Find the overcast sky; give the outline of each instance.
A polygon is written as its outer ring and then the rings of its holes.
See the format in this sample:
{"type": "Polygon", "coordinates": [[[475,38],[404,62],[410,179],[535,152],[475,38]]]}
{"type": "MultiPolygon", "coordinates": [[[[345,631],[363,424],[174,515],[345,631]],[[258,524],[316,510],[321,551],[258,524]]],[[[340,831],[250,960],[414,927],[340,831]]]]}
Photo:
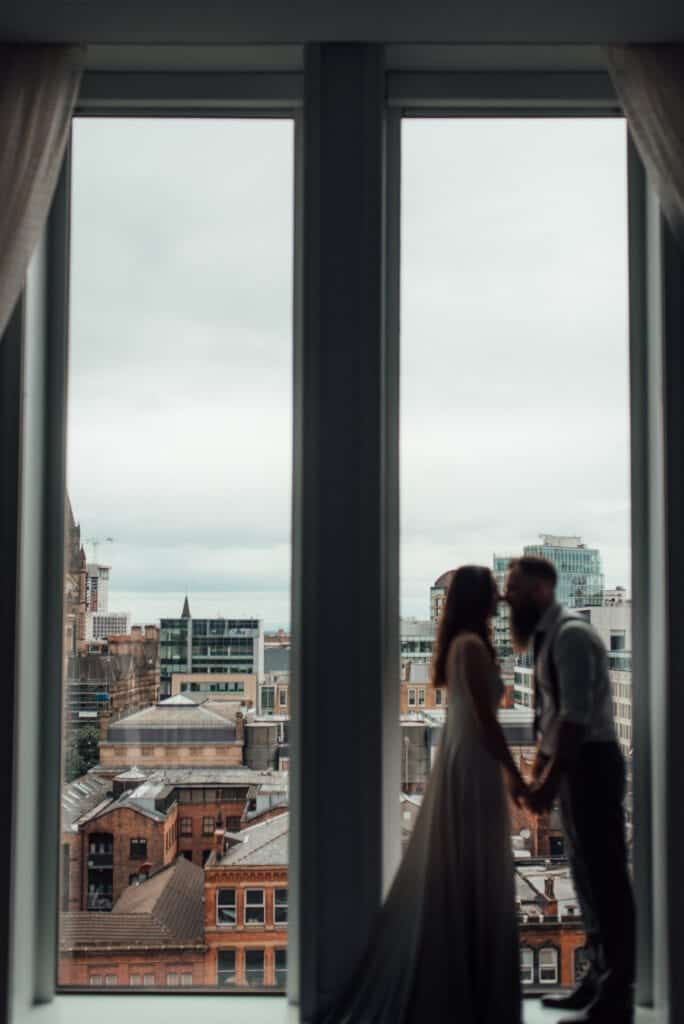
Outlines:
{"type": "MultiPolygon", "coordinates": [[[[291,459],[292,127],[283,121],[127,121],[83,119],[75,125],[69,453],[69,489],[84,539],[114,537],[97,555],[112,566],[110,606],[144,622],[178,613],[186,590],[194,614],[258,615],[269,625],[289,625],[291,459]]],[[[576,533],[601,550],[608,584],[629,582],[625,129],[619,121],[422,121],[404,124],[402,279],[402,613],[426,617],[429,585],[442,571],[469,560],[490,564],[493,552],[516,552],[543,532],[576,533]]]]}

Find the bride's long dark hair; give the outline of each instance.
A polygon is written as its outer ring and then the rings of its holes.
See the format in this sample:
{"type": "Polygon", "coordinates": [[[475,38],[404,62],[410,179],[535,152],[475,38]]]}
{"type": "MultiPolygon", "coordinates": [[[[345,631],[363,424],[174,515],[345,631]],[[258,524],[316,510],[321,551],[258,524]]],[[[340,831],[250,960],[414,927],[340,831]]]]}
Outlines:
{"type": "Polygon", "coordinates": [[[446,685],[447,679],[446,663],[451,640],[460,633],[473,632],[482,638],[494,661],[496,656],[491,637],[489,621],[493,613],[493,603],[496,590],[496,583],[490,570],[484,567],[470,565],[461,567],[453,572],[444,607],[439,623],[432,663],[432,682],[438,686],[446,685]]]}

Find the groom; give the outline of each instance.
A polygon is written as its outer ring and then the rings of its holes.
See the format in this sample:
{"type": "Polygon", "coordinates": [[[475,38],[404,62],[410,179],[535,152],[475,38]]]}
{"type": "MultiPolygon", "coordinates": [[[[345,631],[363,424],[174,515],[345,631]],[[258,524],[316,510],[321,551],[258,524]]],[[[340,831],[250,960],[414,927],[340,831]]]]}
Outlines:
{"type": "Polygon", "coordinates": [[[595,1024],[631,1024],[633,1017],[632,994],[634,975],[635,920],[633,896],[627,865],[623,809],[625,778],[624,762],[616,738],[606,650],[598,634],[582,616],[562,608],[555,599],[557,576],[553,564],[541,558],[526,556],[512,561],[508,574],[505,597],[511,607],[511,625],[516,648],[521,652],[533,641],[536,711],[535,718],[537,754],[528,804],[537,814],[549,810],[555,798],[559,796],[567,850],[586,931],[590,966],[579,986],[567,997],[546,997],[542,1002],[555,1008],[584,1010],[575,1020],[595,1024]]]}

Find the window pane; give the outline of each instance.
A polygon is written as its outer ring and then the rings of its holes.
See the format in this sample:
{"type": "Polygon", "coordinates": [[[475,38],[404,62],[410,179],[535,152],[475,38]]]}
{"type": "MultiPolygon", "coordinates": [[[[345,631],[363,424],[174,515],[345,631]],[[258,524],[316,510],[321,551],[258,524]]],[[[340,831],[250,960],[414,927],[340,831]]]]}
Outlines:
{"type": "Polygon", "coordinates": [[[219,949],[217,953],[217,981],[219,985],[235,985],[236,981],[236,955],[235,950],[219,949]]]}
{"type": "MultiPolygon", "coordinates": [[[[106,118],[76,118],[73,129],[65,578],[64,705],[59,985],[79,986],[104,947],[112,952],[113,968],[95,973],[91,985],[163,988],[216,985],[218,953],[229,928],[235,941],[229,985],[244,984],[243,894],[251,875],[243,852],[258,847],[268,859],[273,885],[287,886],[288,774],[279,770],[288,735],[260,719],[260,688],[275,669],[287,675],[290,636],[290,524],[292,460],[293,122],[287,118],[106,118]],[[278,638],[275,666],[266,651],[266,634],[278,638]],[[179,964],[169,962],[173,940],[184,952],[179,964]],[[167,937],[140,948],[140,935],[167,937]]],[[[264,896],[249,908],[249,942],[260,944],[266,922],[264,896]]]]}
{"type": "Polygon", "coordinates": [[[247,949],[245,952],[245,969],[246,981],[248,986],[264,986],[264,950],[259,950],[247,949]]]}
{"type": "MultiPolygon", "coordinates": [[[[454,762],[436,755],[461,706],[459,679],[439,671],[435,682],[433,654],[454,568],[465,565],[485,566],[503,591],[511,557],[527,554],[548,558],[558,573],[557,599],[589,621],[606,647],[615,729],[629,771],[625,808],[630,838],[632,784],[630,531],[626,125],[623,119],[405,118],[402,124],[400,466],[401,524],[400,718],[401,844],[426,841],[427,828],[417,814],[435,766],[454,762]]],[[[520,956],[523,983],[574,986],[573,964],[550,949],[532,954],[544,938],[565,949],[581,941],[581,917],[564,842],[559,806],[539,818],[524,808],[510,807],[510,847],[517,874],[520,940],[531,949],[520,956]]],[[[529,779],[534,757],[535,688],[532,653],[522,641],[515,650],[509,605],[501,601],[491,619],[491,639],[496,662],[490,696],[516,764],[529,779]]],[[[486,842],[489,822],[462,821],[456,830],[475,846],[486,842]]]]}

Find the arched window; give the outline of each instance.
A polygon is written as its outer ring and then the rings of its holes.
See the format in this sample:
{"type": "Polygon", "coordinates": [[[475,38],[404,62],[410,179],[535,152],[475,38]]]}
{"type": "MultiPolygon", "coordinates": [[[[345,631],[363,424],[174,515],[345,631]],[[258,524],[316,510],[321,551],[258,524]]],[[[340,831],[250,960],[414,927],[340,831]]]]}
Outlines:
{"type": "Polygon", "coordinates": [[[534,982],[534,953],[531,948],[523,946],[520,950],[520,976],[522,985],[532,985],[534,982]]]}
{"type": "Polygon", "coordinates": [[[558,950],[554,947],[541,947],[538,952],[539,984],[550,985],[558,983],[558,950]]]}

